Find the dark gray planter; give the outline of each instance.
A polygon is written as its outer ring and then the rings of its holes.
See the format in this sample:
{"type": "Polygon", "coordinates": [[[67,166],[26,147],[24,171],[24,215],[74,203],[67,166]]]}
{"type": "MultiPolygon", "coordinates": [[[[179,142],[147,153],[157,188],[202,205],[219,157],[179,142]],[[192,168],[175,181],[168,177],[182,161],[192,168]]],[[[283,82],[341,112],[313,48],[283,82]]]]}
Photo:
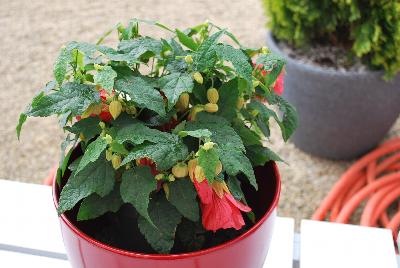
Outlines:
{"type": "Polygon", "coordinates": [[[273,51],[284,56],[287,60],[284,97],[297,108],[299,115],[299,126],[292,138],[295,145],[306,152],[319,156],[334,159],[350,159],[360,156],[373,148],[380,142],[396,120],[400,112],[400,78],[398,74],[390,83],[382,80],[383,72],[368,72],[362,73],[338,71],[306,64],[285,55],[277,45],[271,34],[267,33],[267,46],[273,51]]]}

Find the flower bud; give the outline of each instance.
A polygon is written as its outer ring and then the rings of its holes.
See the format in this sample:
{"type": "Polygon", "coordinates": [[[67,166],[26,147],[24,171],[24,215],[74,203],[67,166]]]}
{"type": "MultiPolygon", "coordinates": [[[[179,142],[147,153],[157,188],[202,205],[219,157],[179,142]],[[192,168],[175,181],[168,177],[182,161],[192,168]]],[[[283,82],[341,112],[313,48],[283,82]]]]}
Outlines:
{"type": "Polygon", "coordinates": [[[213,88],[209,88],[207,91],[207,98],[210,103],[216,104],[218,102],[219,98],[219,94],[217,90],[218,89],[213,88]]]}
{"type": "Polygon", "coordinates": [[[266,47],[264,45],[261,49],[261,53],[264,54],[268,54],[269,53],[269,49],[266,47]]]}
{"type": "Polygon", "coordinates": [[[159,181],[164,179],[164,174],[160,173],[161,174],[157,174],[155,177],[156,180],[159,181]]]}
{"type": "Polygon", "coordinates": [[[218,111],[218,105],[213,103],[207,103],[205,106],[205,111],[209,112],[210,113],[214,113],[218,111]]]}
{"type": "Polygon", "coordinates": [[[169,199],[170,190],[169,189],[169,185],[166,183],[164,183],[163,186],[162,186],[165,193],[167,199],[169,199]]]}
{"type": "Polygon", "coordinates": [[[116,100],[114,100],[110,103],[109,107],[109,111],[114,119],[116,119],[120,114],[122,110],[122,106],[120,102],[116,100]]]}
{"type": "Polygon", "coordinates": [[[105,124],[104,122],[100,121],[99,124],[100,128],[103,129],[104,129],[106,125],[105,124]]]}
{"type": "Polygon", "coordinates": [[[108,134],[106,134],[104,138],[106,140],[107,144],[111,144],[113,140],[111,136],[108,134]]]}
{"type": "Polygon", "coordinates": [[[175,178],[173,174],[169,174],[168,179],[170,182],[176,181],[175,180],[175,178]]]}
{"type": "Polygon", "coordinates": [[[182,112],[186,110],[188,108],[189,104],[189,94],[186,92],[185,92],[181,94],[178,101],[176,105],[177,109],[182,112]]]}
{"type": "Polygon", "coordinates": [[[113,154],[111,150],[106,150],[106,159],[107,161],[111,161],[113,156],[113,154]]]}
{"type": "Polygon", "coordinates": [[[211,142],[207,142],[203,145],[203,149],[207,151],[208,150],[212,149],[215,144],[216,143],[211,142]]]}
{"type": "Polygon", "coordinates": [[[120,167],[122,160],[121,161],[121,156],[120,156],[116,154],[115,153],[112,157],[111,161],[112,163],[112,165],[114,169],[118,169],[120,167]]]}
{"type": "Polygon", "coordinates": [[[187,64],[192,64],[193,63],[193,59],[191,55],[186,55],[184,59],[187,64]]]}
{"type": "Polygon", "coordinates": [[[190,115],[189,116],[190,120],[194,121],[196,118],[197,113],[198,113],[204,110],[204,107],[201,105],[197,105],[193,107],[192,108],[190,112],[190,115]]]}
{"type": "Polygon", "coordinates": [[[125,166],[125,169],[128,170],[131,168],[131,164],[129,163],[128,162],[125,166]]]}
{"type": "Polygon", "coordinates": [[[126,108],[126,112],[131,115],[136,115],[137,111],[136,107],[134,106],[127,106],[126,108]]]}
{"type": "Polygon", "coordinates": [[[85,137],[83,133],[80,133],[79,137],[81,141],[85,141],[86,138],[85,137]]]}
{"type": "Polygon", "coordinates": [[[255,80],[252,82],[253,88],[255,88],[261,83],[257,80],[255,80]]]}
{"type": "Polygon", "coordinates": [[[221,161],[218,161],[216,166],[215,173],[216,176],[220,174],[222,171],[222,167],[223,169],[221,161]]]}
{"type": "Polygon", "coordinates": [[[203,84],[203,77],[200,72],[197,72],[193,73],[193,78],[197,83],[202,84],[203,84]]]}
{"type": "Polygon", "coordinates": [[[191,159],[190,161],[189,159],[188,166],[188,170],[189,176],[191,179],[192,180],[193,180],[193,176],[195,171],[196,165],[197,167],[197,161],[198,163],[197,159],[191,159]]]}
{"type": "Polygon", "coordinates": [[[200,183],[205,179],[205,176],[203,168],[201,166],[197,165],[195,168],[194,174],[197,181],[200,183]]]}
{"type": "Polygon", "coordinates": [[[100,104],[95,104],[97,105],[93,105],[92,112],[92,114],[99,115],[102,111],[102,105],[100,104]]]}
{"type": "Polygon", "coordinates": [[[240,110],[243,108],[244,103],[244,99],[243,97],[239,97],[237,101],[236,107],[239,111],[240,110]]]}
{"type": "Polygon", "coordinates": [[[172,52],[169,50],[167,50],[163,52],[163,56],[166,57],[168,57],[172,55],[172,52]]]}
{"type": "Polygon", "coordinates": [[[172,174],[177,178],[183,178],[187,176],[188,174],[188,168],[187,164],[183,163],[177,163],[172,169],[172,174]]]}

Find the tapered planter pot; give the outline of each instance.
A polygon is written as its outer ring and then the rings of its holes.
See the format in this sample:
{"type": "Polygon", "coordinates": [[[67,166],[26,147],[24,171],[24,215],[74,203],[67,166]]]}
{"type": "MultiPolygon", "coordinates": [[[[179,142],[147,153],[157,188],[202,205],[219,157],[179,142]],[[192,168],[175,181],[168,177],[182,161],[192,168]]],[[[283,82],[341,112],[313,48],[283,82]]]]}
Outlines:
{"type": "MultiPolygon", "coordinates": [[[[214,267],[245,268],[262,268],[267,255],[273,231],[276,216],[276,212],[280,191],[280,176],[275,162],[269,162],[265,166],[254,168],[259,187],[258,192],[249,186],[243,186],[248,202],[256,216],[257,220],[256,224],[242,235],[223,244],[203,250],[189,253],[165,255],[153,254],[145,254],[122,250],[100,242],[89,235],[83,230],[98,228],[99,222],[89,225],[75,221],[74,212],[60,215],[60,220],[62,235],[69,260],[73,268],[109,268],[113,267],[124,268],[207,268],[214,267]]],[[[54,203],[57,208],[60,190],[54,182],[53,189],[54,203]]]]}
{"type": "Polygon", "coordinates": [[[297,108],[299,115],[299,126],[292,138],[295,145],[306,152],[319,156],[334,159],[351,159],[361,155],[375,147],[383,138],[397,118],[400,112],[400,79],[399,75],[389,82],[382,80],[383,73],[370,71],[359,73],[338,71],[303,63],[285,54],[278,46],[272,35],[267,33],[267,44],[271,50],[284,56],[287,60],[284,97],[297,108]]]}

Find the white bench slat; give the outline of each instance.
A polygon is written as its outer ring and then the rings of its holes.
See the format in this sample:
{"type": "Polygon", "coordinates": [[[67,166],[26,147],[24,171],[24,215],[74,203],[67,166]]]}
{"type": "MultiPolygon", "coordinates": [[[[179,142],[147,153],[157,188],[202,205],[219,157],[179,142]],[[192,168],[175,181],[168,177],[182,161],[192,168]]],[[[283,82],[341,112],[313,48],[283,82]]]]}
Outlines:
{"type": "MultiPolygon", "coordinates": [[[[4,180],[0,180],[0,209],[5,216],[0,222],[0,244],[29,249],[65,254],[56,211],[55,211],[52,199],[51,187],[40,185],[23,183],[4,180]]],[[[275,227],[275,232],[271,242],[270,251],[267,258],[265,267],[287,268],[292,267],[294,220],[289,218],[282,218],[278,217],[275,227]]]]}
{"type": "Polygon", "coordinates": [[[293,254],[294,232],[294,219],[290,218],[286,218],[278,217],[276,222],[273,236],[271,242],[271,246],[265,263],[264,268],[293,268],[293,254]]]}
{"type": "Polygon", "coordinates": [[[63,244],[57,214],[53,204],[51,187],[47,186],[0,180],[0,210],[2,214],[0,225],[0,244],[57,253],[65,254],[65,250],[63,244]]]}
{"type": "Polygon", "coordinates": [[[46,268],[71,268],[71,267],[68,261],[64,260],[45,257],[34,255],[27,254],[8,251],[4,251],[0,250],[0,266],[10,268],[46,268]]]}
{"type": "Polygon", "coordinates": [[[316,221],[304,220],[301,223],[300,268],[352,268],[356,267],[371,268],[397,268],[396,256],[391,231],[387,229],[366,227],[351,225],[316,221]]]}

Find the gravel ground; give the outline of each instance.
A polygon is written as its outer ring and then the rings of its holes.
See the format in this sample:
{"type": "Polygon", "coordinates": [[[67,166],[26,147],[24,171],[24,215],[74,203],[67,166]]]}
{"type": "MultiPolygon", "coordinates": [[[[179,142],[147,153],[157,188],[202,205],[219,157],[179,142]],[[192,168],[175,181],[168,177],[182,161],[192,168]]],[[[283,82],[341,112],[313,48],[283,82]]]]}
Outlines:
{"type": "MultiPolygon", "coordinates": [[[[72,40],[95,42],[102,33],[119,21],[126,22],[129,18],[136,17],[146,19],[159,20],[166,24],[176,27],[182,27],[194,25],[208,19],[231,30],[248,46],[263,46],[265,37],[265,19],[260,1],[256,0],[220,1],[205,0],[199,1],[177,0],[168,2],[151,0],[145,1],[122,0],[108,1],[80,1],[76,0],[64,1],[55,0],[51,1],[40,0],[30,1],[16,0],[12,1],[0,0],[0,50],[2,54],[0,62],[0,112],[3,122],[0,127],[1,146],[0,155],[0,178],[29,182],[40,183],[57,160],[59,155],[59,144],[63,136],[54,118],[38,119],[29,119],[23,130],[20,143],[17,141],[14,130],[19,114],[41,86],[51,79],[53,62],[61,45],[72,40]]],[[[299,151],[291,144],[284,145],[275,133],[271,140],[272,146],[290,165],[280,164],[283,182],[283,188],[280,205],[280,215],[294,217],[298,220],[309,217],[335,181],[350,163],[346,162],[335,162],[310,156],[299,151]]],[[[400,131],[400,121],[390,133],[391,137],[400,131]]],[[[154,29],[146,32],[151,34],[154,29]]]]}

